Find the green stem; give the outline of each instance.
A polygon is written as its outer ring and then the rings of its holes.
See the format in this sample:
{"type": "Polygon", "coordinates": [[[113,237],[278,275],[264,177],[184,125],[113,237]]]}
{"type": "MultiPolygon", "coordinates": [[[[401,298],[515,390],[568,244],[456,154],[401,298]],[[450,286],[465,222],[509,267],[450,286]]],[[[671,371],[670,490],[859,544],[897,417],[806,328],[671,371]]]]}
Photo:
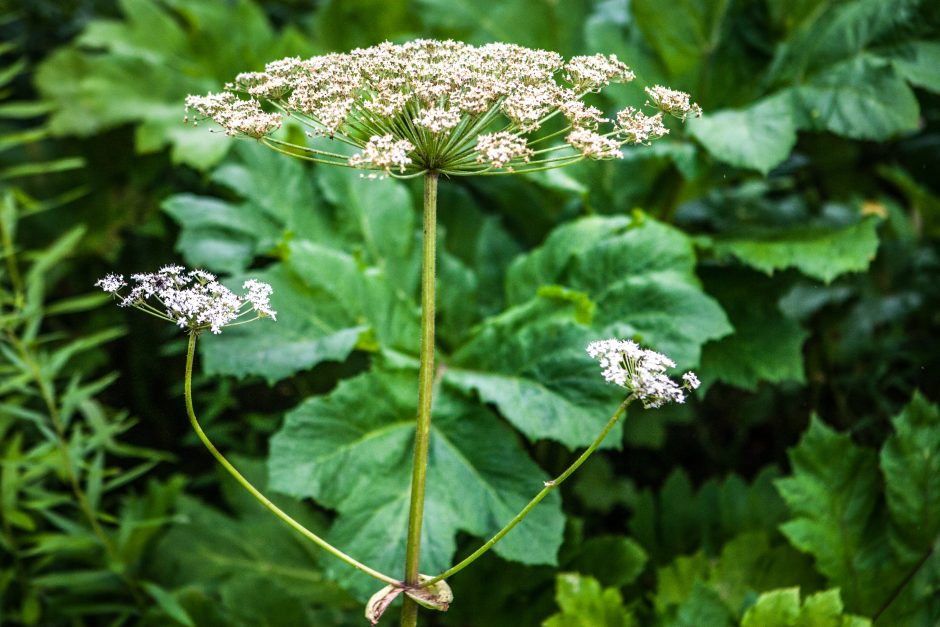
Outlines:
{"type": "MultiPolygon", "coordinates": [[[[405,580],[406,585],[416,585],[418,581],[421,536],[424,507],[428,452],[430,436],[432,396],[434,378],[435,316],[436,216],[438,173],[431,171],[425,175],[423,214],[424,221],[421,296],[422,307],[418,407],[406,551],[405,580]]],[[[401,627],[415,627],[417,623],[417,603],[407,596],[404,601],[401,619],[401,627]]]]}
{"type": "Polygon", "coordinates": [[[194,412],[192,396],[192,374],[197,333],[192,331],[189,337],[184,386],[186,408],[192,426],[200,440],[223,468],[244,488],[262,504],[284,522],[332,555],[353,567],[387,584],[400,585],[399,581],[365,565],[333,546],[298,522],[274,504],[245,478],[217,449],[202,429],[194,412]]]}
{"type": "Polygon", "coordinates": [[[508,523],[488,541],[468,557],[446,571],[422,583],[420,587],[430,586],[455,574],[465,568],[489,550],[527,516],[530,512],[543,498],[560,485],[573,473],[591,456],[618,421],[635,397],[631,394],[623,401],[604,428],[593,442],[563,473],[553,480],[546,482],[544,488],[508,523]]]}

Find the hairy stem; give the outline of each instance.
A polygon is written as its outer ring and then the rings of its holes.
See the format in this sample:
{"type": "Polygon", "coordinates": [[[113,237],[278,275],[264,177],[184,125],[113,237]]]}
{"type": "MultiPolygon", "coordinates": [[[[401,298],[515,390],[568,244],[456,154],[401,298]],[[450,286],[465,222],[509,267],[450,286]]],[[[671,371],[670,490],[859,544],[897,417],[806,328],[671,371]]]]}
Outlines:
{"type": "MultiPolygon", "coordinates": [[[[435,172],[427,172],[424,182],[423,223],[423,246],[421,292],[422,307],[418,407],[406,551],[405,580],[406,585],[416,585],[418,581],[421,537],[425,496],[426,473],[431,421],[432,393],[434,380],[435,318],[436,209],[437,201],[437,190],[439,174],[435,172]]],[[[417,623],[417,603],[406,596],[404,601],[401,619],[401,627],[414,627],[417,623]]]]}
{"type": "Polygon", "coordinates": [[[245,489],[276,516],[300,533],[329,553],[353,567],[387,584],[396,585],[401,582],[363,564],[335,547],[308,529],[279,508],[254,486],[223,456],[209,439],[201,427],[194,411],[192,396],[192,374],[197,333],[191,331],[188,344],[184,386],[186,409],[192,426],[200,440],[223,468],[245,489]]]}
{"type": "Polygon", "coordinates": [[[595,451],[621,417],[634,398],[631,394],[621,404],[592,444],[561,474],[553,480],[546,482],[544,487],[524,508],[487,542],[466,558],[446,571],[422,583],[420,587],[430,586],[459,572],[475,561],[490,549],[528,515],[535,506],[547,495],[561,484],[585,462],[595,451]]]}

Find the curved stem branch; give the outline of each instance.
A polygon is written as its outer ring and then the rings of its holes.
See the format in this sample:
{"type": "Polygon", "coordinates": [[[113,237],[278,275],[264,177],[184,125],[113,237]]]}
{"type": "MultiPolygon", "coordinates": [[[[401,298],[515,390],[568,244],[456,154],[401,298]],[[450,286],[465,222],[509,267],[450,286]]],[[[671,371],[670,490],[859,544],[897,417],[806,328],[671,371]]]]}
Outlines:
{"type": "Polygon", "coordinates": [[[202,429],[194,412],[192,396],[192,374],[197,333],[190,333],[187,355],[184,386],[186,409],[192,426],[201,441],[221,466],[245,489],[277,517],[326,551],[351,566],[387,584],[400,585],[399,581],[361,563],[332,545],[294,519],[278,507],[248,481],[217,449],[202,429]]]}
{"type": "MultiPolygon", "coordinates": [[[[405,582],[408,586],[418,584],[420,548],[425,495],[434,375],[436,227],[436,216],[438,172],[428,172],[425,176],[423,214],[424,221],[421,293],[422,307],[418,407],[406,551],[405,582]]],[[[401,617],[401,627],[414,627],[417,623],[417,603],[405,597],[401,617]]]]}
{"type": "Polygon", "coordinates": [[[635,396],[630,395],[621,404],[597,437],[592,443],[564,472],[553,480],[545,482],[545,486],[524,508],[487,542],[466,558],[446,571],[422,583],[420,587],[430,586],[459,572],[475,561],[490,549],[528,515],[531,511],[543,498],[560,485],[592,455],[632,402],[635,396]]]}

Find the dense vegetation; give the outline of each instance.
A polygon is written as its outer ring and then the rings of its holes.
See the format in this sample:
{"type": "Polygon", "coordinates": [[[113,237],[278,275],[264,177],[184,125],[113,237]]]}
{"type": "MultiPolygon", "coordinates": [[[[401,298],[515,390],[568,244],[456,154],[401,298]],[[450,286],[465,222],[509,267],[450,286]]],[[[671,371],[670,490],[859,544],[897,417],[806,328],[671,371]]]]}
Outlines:
{"type": "MultiPolygon", "coordinates": [[[[115,308],[90,286],[104,273],[146,271],[177,260],[233,277],[250,274],[274,284],[278,323],[252,326],[202,342],[196,404],[214,441],[289,512],[362,560],[392,572],[402,560],[387,538],[403,535],[417,346],[420,186],[301,164],[247,142],[183,124],[183,100],[282,56],[315,54],[422,36],[517,43],[565,54],[616,53],[647,84],[663,83],[692,93],[706,112],[651,147],[630,149],[623,158],[526,176],[441,181],[438,358],[445,364],[434,421],[441,448],[432,459],[422,572],[437,573],[473,549],[589,443],[619,402],[582,349],[591,338],[634,337],[700,373],[704,386],[686,406],[652,411],[631,407],[623,429],[567,484],[489,555],[450,580],[456,599],[448,614],[424,615],[425,624],[489,626],[776,625],[931,626],[940,622],[940,333],[940,5],[924,0],[678,1],[628,0],[325,0],[310,8],[293,0],[34,0],[6,5],[0,20],[0,473],[0,623],[14,625],[360,625],[363,601],[376,587],[309,546],[222,476],[189,430],[182,399],[184,337],[177,330],[115,308]]],[[[600,104],[609,110],[643,102],[642,94],[626,85],[600,104]]]]}

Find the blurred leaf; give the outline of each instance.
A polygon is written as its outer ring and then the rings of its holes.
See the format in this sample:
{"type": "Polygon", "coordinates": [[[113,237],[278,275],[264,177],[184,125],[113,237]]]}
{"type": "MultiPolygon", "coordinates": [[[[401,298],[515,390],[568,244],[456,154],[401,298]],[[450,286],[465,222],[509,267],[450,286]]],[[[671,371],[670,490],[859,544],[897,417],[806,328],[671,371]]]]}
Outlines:
{"type": "Polygon", "coordinates": [[[663,621],[672,627],[730,627],[735,624],[732,619],[732,613],[724,603],[717,592],[700,582],[696,582],[687,598],[675,610],[675,619],[663,621]]]}
{"type": "Polygon", "coordinates": [[[684,84],[689,83],[702,66],[704,60],[718,45],[723,21],[731,3],[727,0],[712,2],[701,0],[682,0],[665,4],[650,0],[633,0],[630,4],[631,13],[646,41],[656,52],[671,76],[684,84]]]}
{"type": "Polygon", "coordinates": [[[561,611],[542,622],[543,627],[629,627],[638,623],[625,608],[620,594],[615,587],[603,589],[596,579],[574,573],[559,574],[556,580],[556,599],[561,611]]]}
{"type": "Polygon", "coordinates": [[[123,124],[136,123],[137,152],[154,152],[171,145],[173,161],[204,170],[220,161],[232,141],[222,133],[184,126],[182,122],[185,96],[216,91],[239,72],[262,67],[268,61],[308,49],[303,39],[293,27],[276,34],[259,6],[249,0],[218,3],[211,0],[122,0],[120,4],[123,20],[92,19],[76,42],[51,53],[37,69],[35,82],[43,98],[57,106],[48,123],[55,135],[75,135],[86,137],[123,124]]]}
{"type": "Polygon", "coordinates": [[[883,569],[887,564],[883,554],[886,539],[878,536],[877,528],[872,527],[879,491],[879,480],[874,452],[856,447],[848,436],[836,433],[814,417],[798,446],[789,452],[794,475],[776,480],[777,488],[792,512],[792,518],[781,526],[781,530],[794,547],[813,556],[819,571],[839,586],[852,607],[871,607],[875,602],[869,591],[879,589],[877,561],[883,569]]]}
{"type": "Polygon", "coordinates": [[[878,218],[868,217],[854,224],[835,229],[805,228],[769,231],[762,237],[753,237],[746,239],[714,239],[709,243],[717,256],[732,255],[749,266],[771,275],[777,270],[794,267],[809,276],[828,283],[841,274],[866,270],[875,256],[879,243],[877,232],[878,218]]]}
{"type": "Polygon", "coordinates": [[[800,604],[800,588],[787,588],[761,594],[756,603],[746,611],[740,627],[866,627],[871,625],[871,621],[862,617],[843,614],[843,608],[838,589],[819,592],[806,598],[802,608],[800,604]]]}
{"type": "Polygon", "coordinates": [[[721,381],[744,389],[755,390],[760,382],[805,381],[802,348],[809,334],[798,322],[784,315],[779,306],[779,287],[772,281],[753,272],[724,268],[719,272],[715,272],[707,283],[708,292],[716,297],[727,314],[735,330],[734,334],[706,344],[703,350],[699,375],[706,387],[715,381],[721,381]]]}
{"type": "Polygon", "coordinates": [[[583,574],[587,574],[597,578],[604,585],[619,588],[632,584],[644,571],[648,558],[642,547],[633,539],[623,536],[606,535],[593,537],[585,541],[578,549],[577,556],[566,568],[572,568],[583,574]]]}
{"type": "Polygon", "coordinates": [[[932,41],[915,41],[913,42],[905,43],[892,50],[889,56],[892,64],[899,74],[912,84],[934,92],[940,92],[940,42],[932,41]]]}
{"type": "Polygon", "coordinates": [[[887,501],[893,524],[892,537],[895,547],[910,561],[915,561],[925,553],[932,550],[940,530],[940,411],[918,393],[904,411],[893,420],[895,432],[886,442],[881,451],[880,462],[885,477],[887,501]]]}
{"type": "MultiPolygon", "coordinates": [[[[791,21],[790,36],[777,48],[770,76],[776,79],[794,79],[812,70],[827,66],[845,59],[852,59],[861,56],[865,50],[913,18],[913,8],[920,4],[921,0],[854,0],[831,4],[810,0],[794,12],[792,5],[778,7],[791,21]]],[[[847,94],[858,88],[856,84],[844,84],[847,94]]]]}
{"type": "Polygon", "coordinates": [[[664,564],[680,554],[691,552],[700,547],[711,553],[717,553],[727,540],[747,531],[770,531],[786,518],[786,508],[774,488],[773,481],[780,474],[772,466],[761,471],[750,485],[734,474],[721,481],[713,478],[705,482],[697,491],[693,491],[689,478],[681,469],[673,471],[657,495],[648,489],[640,493],[633,506],[634,515],[629,524],[632,534],[649,554],[653,564],[664,564]]]}
{"type": "Polygon", "coordinates": [[[142,582],[142,585],[147,592],[167,615],[177,622],[188,627],[196,627],[195,623],[172,593],[151,582],[142,582]]]}
{"type": "Polygon", "coordinates": [[[727,625],[740,616],[740,612],[761,592],[789,585],[815,586],[818,580],[808,563],[790,547],[770,541],[764,532],[753,532],[740,535],[726,544],[717,559],[710,559],[701,551],[691,556],[679,558],[657,572],[657,586],[654,604],[658,615],[666,619],[665,624],[693,627],[697,625],[696,618],[710,617],[704,624],[727,625]]]}
{"type": "MultiPolygon", "coordinates": [[[[330,540],[379,570],[393,573],[403,564],[410,489],[416,395],[412,372],[376,372],[343,382],[328,396],[310,398],[287,415],[283,428],[272,438],[269,465],[274,488],[294,496],[315,498],[322,505],[338,510],[339,516],[329,535],[330,540]]],[[[513,517],[539,490],[546,477],[525,455],[510,431],[483,408],[473,408],[445,394],[436,398],[429,457],[426,509],[421,551],[421,572],[432,573],[446,569],[456,548],[454,537],[458,529],[479,537],[488,537],[513,517]]],[[[505,558],[531,564],[555,563],[563,525],[558,495],[552,494],[494,549],[505,558]]],[[[353,586],[364,599],[374,592],[374,582],[339,564],[327,564],[328,571],[342,583],[353,586]]]]}
{"type": "Polygon", "coordinates": [[[747,108],[706,113],[702,118],[688,120],[688,132],[700,142],[705,149],[721,161],[739,167],[753,169],[765,174],[788,157],[796,141],[796,126],[793,119],[791,97],[782,94],[755,102],[747,108]]]}
{"type": "Polygon", "coordinates": [[[920,117],[918,102],[912,90],[891,68],[868,57],[858,58],[839,64],[820,74],[804,85],[796,88],[796,93],[802,102],[804,121],[800,126],[814,130],[827,130],[849,138],[876,140],[886,139],[917,128],[920,117]]]}
{"type": "Polygon", "coordinates": [[[455,37],[473,44],[493,42],[510,42],[526,46],[540,46],[571,55],[580,51],[580,37],[579,26],[590,5],[584,0],[569,0],[562,4],[546,0],[485,0],[475,2],[470,0],[418,0],[423,20],[428,27],[446,36],[455,37]]]}

